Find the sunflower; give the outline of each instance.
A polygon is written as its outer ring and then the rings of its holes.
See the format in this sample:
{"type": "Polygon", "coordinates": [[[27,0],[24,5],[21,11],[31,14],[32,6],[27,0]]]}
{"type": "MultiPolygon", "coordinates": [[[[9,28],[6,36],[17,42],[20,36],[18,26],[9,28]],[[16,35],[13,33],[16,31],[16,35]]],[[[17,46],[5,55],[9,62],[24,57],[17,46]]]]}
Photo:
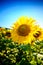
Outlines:
{"type": "Polygon", "coordinates": [[[1,32],[5,30],[5,28],[0,27],[0,30],[1,32]]]}
{"type": "Polygon", "coordinates": [[[11,30],[6,30],[5,37],[6,38],[11,38],[11,30]]]}
{"type": "Polygon", "coordinates": [[[20,18],[15,22],[17,23],[14,23],[12,27],[11,36],[13,41],[19,43],[24,43],[25,44],[30,43],[31,45],[31,43],[34,38],[33,34],[35,23],[34,25],[35,20],[31,19],[33,18],[22,17],[20,18]]]}
{"type": "Polygon", "coordinates": [[[34,34],[33,35],[36,39],[37,40],[42,41],[43,39],[43,29],[38,26],[35,27],[36,30],[34,30],[34,34]]]}

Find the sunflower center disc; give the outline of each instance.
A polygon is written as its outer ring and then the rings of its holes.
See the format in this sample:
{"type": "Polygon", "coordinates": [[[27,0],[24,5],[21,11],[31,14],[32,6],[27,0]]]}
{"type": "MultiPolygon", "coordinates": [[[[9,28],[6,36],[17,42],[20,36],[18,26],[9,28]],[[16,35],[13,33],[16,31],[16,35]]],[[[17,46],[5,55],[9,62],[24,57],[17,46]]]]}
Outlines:
{"type": "Polygon", "coordinates": [[[10,32],[6,32],[6,36],[11,37],[11,33],[10,32]]]}
{"type": "Polygon", "coordinates": [[[21,36],[27,36],[28,35],[30,31],[30,27],[28,25],[24,24],[20,26],[19,26],[18,30],[18,34],[21,36]]]}
{"type": "Polygon", "coordinates": [[[41,34],[41,32],[40,31],[36,31],[39,33],[34,34],[34,37],[38,38],[41,34]]]}

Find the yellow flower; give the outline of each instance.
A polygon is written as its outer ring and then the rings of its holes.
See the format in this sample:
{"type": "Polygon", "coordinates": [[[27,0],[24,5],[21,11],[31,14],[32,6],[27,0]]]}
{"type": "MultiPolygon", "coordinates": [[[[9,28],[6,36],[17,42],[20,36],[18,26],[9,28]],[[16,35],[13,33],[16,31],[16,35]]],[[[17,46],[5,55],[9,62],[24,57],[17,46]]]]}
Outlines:
{"type": "Polygon", "coordinates": [[[2,32],[6,29],[5,28],[0,27],[0,32],[2,32]]]}
{"type": "Polygon", "coordinates": [[[0,31],[4,30],[4,28],[0,27],[0,31]]]}
{"type": "Polygon", "coordinates": [[[21,17],[21,18],[17,20],[17,22],[13,24],[11,34],[12,39],[14,42],[28,44],[26,43],[31,43],[34,38],[33,34],[32,36],[34,29],[34,22],[36,21],[31,18],[28,19],[27,17],[21,17]]]}
{"type": "Polygon", "coordinates": [[[35,29],[33,36],[37,39],[36,40],[42,41],[40,40],[43,40],[43,29],[38,26],[35,27],[36,31],[35,29]]]}
{"type": "Polygon", "coordinates": [[[11,30],[7,30],[5,36],[5,38],[11,38],[11,30]]]}

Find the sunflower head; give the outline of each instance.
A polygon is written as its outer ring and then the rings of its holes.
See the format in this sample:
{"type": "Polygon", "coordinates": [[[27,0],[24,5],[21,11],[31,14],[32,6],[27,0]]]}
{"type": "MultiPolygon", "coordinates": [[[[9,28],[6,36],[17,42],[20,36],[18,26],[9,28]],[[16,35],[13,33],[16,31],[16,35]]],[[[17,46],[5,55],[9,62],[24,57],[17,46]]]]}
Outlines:
{"type": "Polygon", "coordinates": [[[27,17],[21,17],[21,18],[19,18],[16,22],[16,23],[13,24],[13,26],[12,26],[11,37],[12,37],[12,39],[14,42],[18,42],[18,43],[31,43],[32,40],[33,40],[34,36],[32,35],[33,33],[32,33],[34,29],[34,26],[35,25],[34,22],[36,21],[31,18],[27,18],[27,17]],[[34,25],[33,25],[34,24],[34,25]]]}
{"type": "Polygon", "coordinates": [[[4,31],[6,29],[1,27],[0,26],[0,31],[4,31]]]}
{"type": "Polygon", "coordinates": [[[36,38],[37,38],[42,34],[40,33],[42,32],[38,31],[34,34],[32,35],[36,38]]]}
{"type": "Polygon", "coordinates": [[[11,38],[11,31],[9,30],[7,30],[5,34],[6,39],[7,38],[11,38]]]}
{"type": "Polygon", "coordinates": [[[43,40],[43,29],[39,27],[36,28],[38,29],[36,29],[34,34],[33,35],[36,39],[40,41],[43,40]]]}
{"type": "Polygon", "coordinates": [[[6,32],[6,36],[11,37],[11,33],[10,32],[6,32]]]}

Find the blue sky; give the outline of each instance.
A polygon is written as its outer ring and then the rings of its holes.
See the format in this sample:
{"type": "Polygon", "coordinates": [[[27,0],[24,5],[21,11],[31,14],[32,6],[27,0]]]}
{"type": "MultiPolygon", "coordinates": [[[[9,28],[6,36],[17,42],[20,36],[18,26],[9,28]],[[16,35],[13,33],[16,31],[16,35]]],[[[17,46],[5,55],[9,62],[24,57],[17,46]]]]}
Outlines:
{"type": "Polygon", "coordinates": [[[25,16],[34,18],[41,27],[43,27],[43,1],[41,0],[0,0],[0,26],[3,27],[7,27],[7,28],[11,27],[14,22],[16,22],[17,19],[22,16],[25,16]]]}

